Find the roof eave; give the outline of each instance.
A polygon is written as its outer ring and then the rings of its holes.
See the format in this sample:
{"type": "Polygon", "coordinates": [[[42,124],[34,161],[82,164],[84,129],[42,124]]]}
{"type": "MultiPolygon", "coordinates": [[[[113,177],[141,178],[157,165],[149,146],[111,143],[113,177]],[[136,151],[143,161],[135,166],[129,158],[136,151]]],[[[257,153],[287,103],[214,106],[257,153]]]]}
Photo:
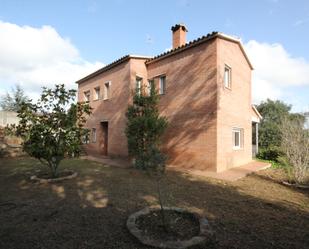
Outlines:
{"type": "Polygon", "coordinates": [[[230,41],[238,43],[242,52],[244,55],[252,71],[253,69],[254,71],[254,68],[251,62],[250,61],[248,56],[242,44],[241,40],[228,35],[222,33],[218,33],[217,36],[220,38],[230,41]]]}
{"type": "Polygon", "coordinates": [[[256,108],[255,105],[252,104],[252,107],[255,112],[260,119],[262,120],[264,118],[262,116],[256,108]]]}
{"type": "Polygon", "coordinates": [[[96,71],[86,76],[75,82],[77,84],[83,83],[84,82],[106,71],[107,71],[112,68],[130,59],[149,59],[153,58],[150,56],[132,55],[126,55],[111,63],[96,71]]]}

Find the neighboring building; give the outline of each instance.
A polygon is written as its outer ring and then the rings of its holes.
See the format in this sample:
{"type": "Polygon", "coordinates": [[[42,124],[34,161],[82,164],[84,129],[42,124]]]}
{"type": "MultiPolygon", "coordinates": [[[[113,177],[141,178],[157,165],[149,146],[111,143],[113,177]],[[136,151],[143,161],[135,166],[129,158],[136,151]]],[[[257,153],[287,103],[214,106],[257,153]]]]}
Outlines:
{"type": "Polygon", "coordinates": [[[0,127],[4,127],[8,125],[14,124],[18,124],[19,122],[19,118],[17,117],[17,113],[15,112],[10,111],[6,111],[0,110],[0,127]]]}
{"type": "Polygon", "coordinates": [[[19,119],[16,112],[0,110],[0,157],[11,157],[24,156],[25,154],[22,149],[21,142],[22,144],[22,139],[14,136],[9,136],[5,134],[5,127],[9,125],[16,124],[16,126],[19,122],[19,119]]]}
{"type": "Polygon", "coordinates": [[[129,103],[132,103],[132,94],[137,87],[155,84],[161,96],[159,106],[161,114],[168,118],[169,125],[164,137],[163,149],[168,155],[170,165],[188,168],[213,170],[218,172],[250,162],[252,158],[252,124],[260,121],[261,116],[251,104],[251,74],[252,66],[239,40],[221,33],[214,32],[186,44],[186,36],[187,28],[183,25],[176,25],[172,27],[173,37],[173,49],[169,51],[154,57],[128,55],[77,81],[78,85],[79,101],[89,101],[94,110],[87,122],[87,126],[91,131],[91,136],[85,147],[88,153],[124,157],[128,156],[127,142],[125,133],[126,121],[125,114],[129,103]]]}

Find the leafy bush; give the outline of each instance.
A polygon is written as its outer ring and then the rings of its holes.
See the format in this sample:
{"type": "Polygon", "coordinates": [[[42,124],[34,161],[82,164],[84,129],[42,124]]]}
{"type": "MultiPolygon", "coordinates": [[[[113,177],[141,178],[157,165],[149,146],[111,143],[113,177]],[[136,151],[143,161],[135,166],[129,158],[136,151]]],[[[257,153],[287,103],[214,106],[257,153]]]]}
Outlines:
{"type": "Polygon", "coordinates": [[[280,147],[276,146],[270,146],[268,147],[259,149],[259,153],[257,155],[258,158],[266,160],[271,160],[277,162],[279,158],[284,156],[284,153],[280,147]]]}

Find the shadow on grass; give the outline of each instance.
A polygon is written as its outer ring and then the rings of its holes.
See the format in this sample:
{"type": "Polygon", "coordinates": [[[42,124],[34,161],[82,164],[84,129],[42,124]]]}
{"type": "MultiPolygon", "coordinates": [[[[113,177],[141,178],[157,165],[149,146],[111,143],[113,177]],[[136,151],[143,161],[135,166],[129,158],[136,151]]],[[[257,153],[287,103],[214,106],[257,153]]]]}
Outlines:
{"type": "MultiPolygon", "coordinates": [[[[29,172],[35,172],[40,166],[32,159],[14,160],[0,160],[0,182],[2,191],[0,196],[0,248],[109,248],[149,248],[140,244],[128,232],[125,226],[127,217],[132,213],[149,205],[157,204],[156,187],[153,181],[140,172],[134,169],[122,169],[103,166],[97,163],[79,160],[68,160],[63,163],[62,169],[66,168],[75,169],[79,174],[78,178],[54,184],[38,184],[25,180],[29,172]],[[1,204],[10,202],[17,206],[5,210],[1,204]],[[15,170],[21,166],[23,171],[15,170]]],[[[204,245],[194,248],[309,248],[309,221],[308,206],[301,207],[292,202],[286,203],[275,199],[271,200],[258,197],[241,190],[238,186],[203,178],[196,178],[176,172],[168,172],[163,182],[165,205],[185,208],[200,212],[208,218],[216,236],[216,240],[212,244],[204,245]]],[[[259,179],[254,176],[243,181],[256,181],[255,184],[261,188],[266,184],[272,184],[263,179],[259,179]]],[[[276,188],[283,187],[275,184],[271,187],[276,196],[276,188]]],[[[308,203],[308,196],[304,196],[303,201],[308,203]]]]}

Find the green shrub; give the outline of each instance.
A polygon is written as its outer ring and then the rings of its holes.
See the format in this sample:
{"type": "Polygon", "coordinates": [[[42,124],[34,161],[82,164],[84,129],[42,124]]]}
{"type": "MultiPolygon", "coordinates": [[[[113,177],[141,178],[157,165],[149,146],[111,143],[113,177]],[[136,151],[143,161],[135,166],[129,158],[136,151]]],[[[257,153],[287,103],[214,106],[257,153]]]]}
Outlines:
{"type": "Polygon", "coordinates": [[[266,160],[271,160],[277,162],[279,158],[284,156],[284,153],[280,147],[274,146],[270,146],[266,148],[261,148],[259,149],[259,153],[257,154],[257,158],[263,159],[266,160]]]}

